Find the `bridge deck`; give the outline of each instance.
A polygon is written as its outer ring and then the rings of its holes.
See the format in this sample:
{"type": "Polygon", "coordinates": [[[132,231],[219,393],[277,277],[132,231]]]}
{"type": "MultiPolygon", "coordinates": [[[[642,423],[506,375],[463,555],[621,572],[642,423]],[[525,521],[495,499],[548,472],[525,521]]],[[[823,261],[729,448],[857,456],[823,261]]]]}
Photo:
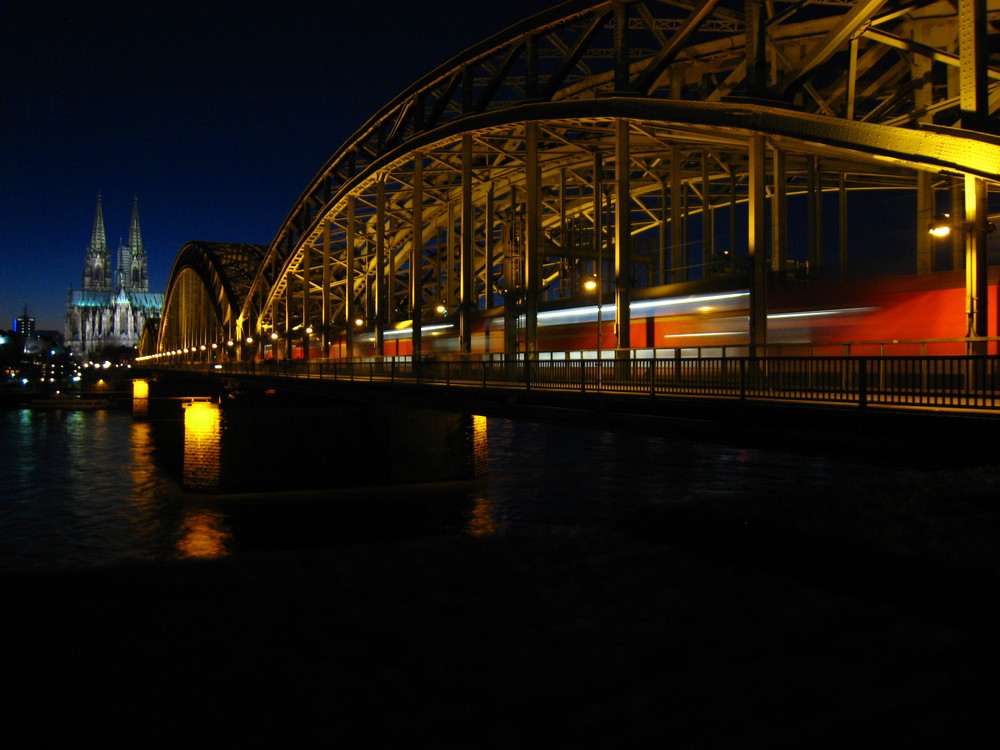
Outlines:
{"type": "Polygon", "coordinates": [[[878,407],[931,409],[951,412],[1000,414],[1000,358],[993,356],[906,357],[741,357],[598,360],[577,359],[549,360],[501,359],[462,361],[413,361],[407,357],[358,360],[288,360],[187,365],[184,369],[236,375],[264,375],[361,383],[397,383],[430,388],[444,387],[527,392],[565,392],[581,396],[632,395],[655,399],[661,397],[711,398],[728,400],[809,403],[863,408],[878,407]]]}

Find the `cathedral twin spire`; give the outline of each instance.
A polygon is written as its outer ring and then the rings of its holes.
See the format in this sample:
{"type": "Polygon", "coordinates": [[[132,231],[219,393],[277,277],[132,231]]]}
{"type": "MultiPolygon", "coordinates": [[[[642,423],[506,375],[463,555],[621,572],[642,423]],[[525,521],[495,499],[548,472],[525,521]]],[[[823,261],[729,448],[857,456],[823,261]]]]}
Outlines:
{"type": "MultiPolygon", "coordinates": [[[[132,214],[127,244],[119,247],[117,269],[114,278],[114,286],[126,292],[148,292],[148,265],[146,252],[142,244],[138,215],[137,198],[134,198],[132,214]]],[[[87,251],[83,279],[83,291],[112,292],[112,277],[110,253],[107,244],[103,216],[101,194],[98,192],[96,209],[91,241],[87,251]]]]}
{"type": "Polygon", "coordinates": [[[82,288],[87,291],[111,291],[110,255],[107,246],[102,207],[101,195],[98,191],[96,209],[91,241],[86,253],[85,264],[82,282],[82,288]]]}

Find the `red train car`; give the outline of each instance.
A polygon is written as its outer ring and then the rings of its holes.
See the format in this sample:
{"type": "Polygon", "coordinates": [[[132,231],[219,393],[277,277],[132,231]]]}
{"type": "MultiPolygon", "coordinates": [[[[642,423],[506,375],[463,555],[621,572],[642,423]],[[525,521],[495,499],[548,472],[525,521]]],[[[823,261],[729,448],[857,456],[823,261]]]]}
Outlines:
{"type": "MultiPolygon", "coordinates": [[[[967,322],[964,279],[960,271],[927,275],[852,281],[775,283],[767,291],[767,339],[770,352],[800,354],[953,354],[964,353],[967,322]]],[[[726,349],[736,355],[748,345],[749,291],[743,287],[701,290],[689,285],[680,293],[655,295],[655,290],[638,291],[631,304],[631,347],[647,354],[666,349],[726,349]]],[[[537,348],[539,352],[584,352],[615,348],[615,308],[611,303],[543,309],[538,313],[537,348]]],[[[502,310],[479,314],[471,336],[473,354],[502,353],[505,348],[504,316],[502,310]]],[[[429,355],[448,356],[459,352],[457,320],[437,318],[423,326],[422,351],[429,355]]],[[[412,356],[412,331],[405,327],[385,332],[385,356],[412,356]]],[[[374,356],[374,333],[358,330],[354,336],[354,356],[374,356]]],[[[997,273],[990,274],[988,309],[997,310],[997,273]]],[[[509,316],[518,329],[509,335],[524,350],[523,317],[509,316]]],[[[332,343],[328,356],[339,359],[348,356],[343,338],[332,343]]],[[[997,314],[989,320],[988,336],[998,336],[997,314]]],[[[321,356],[318,346],[313,346],[309,356],[321,356]]]]}

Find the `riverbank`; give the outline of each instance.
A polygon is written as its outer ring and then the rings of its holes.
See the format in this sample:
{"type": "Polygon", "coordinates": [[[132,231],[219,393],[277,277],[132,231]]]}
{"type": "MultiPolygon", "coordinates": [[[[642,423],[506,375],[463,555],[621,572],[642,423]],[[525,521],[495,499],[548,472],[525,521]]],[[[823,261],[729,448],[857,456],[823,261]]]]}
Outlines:
{"type": "Polygon", "coordinates": [[[781,560],[752,558],[726,535],[693,531],[682,544],[656,514],[629,520],[645,529],[647,540],[622,532],[550,529],[481,537],[463,536],[272,553],[197,562],[126,566],[71,573],[0,575],[7,623],[13,628],[2,670],[17,696],[6,705],[16,724],[33,726],[32,738],[72,735],[76,746],[114,746],[116,738],[146,747],[232,745],[261,747],[346,744],[351,747],[412,746],[503,748],[582,742],[681,747],[951,747],[995,727],[997,644],[991,623],[851,592],[812,583],[802,571],[845,562],[804,548],[781,560]]]}

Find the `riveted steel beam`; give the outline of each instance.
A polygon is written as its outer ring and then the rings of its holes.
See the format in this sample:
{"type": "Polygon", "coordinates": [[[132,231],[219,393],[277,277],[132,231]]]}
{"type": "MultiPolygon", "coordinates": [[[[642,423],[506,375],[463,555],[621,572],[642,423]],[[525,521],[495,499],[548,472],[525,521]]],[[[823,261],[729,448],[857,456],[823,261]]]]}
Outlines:
{"type": "Polygon", "coordinates": [[[615,275],[616,347],[620,350],[631,348],[631,325],[630,308],[632,281],[632,245],[630,159],[629,119],[619,117],[615,122],[615,145],[614,149],[615,167],[615,253],[614,257],[615,275]]]}
{"type": "MultiPolygon", "coordinates": [[[[631,208],[630,237],[655,228],[660,245],[655,255],[632,254],[633,265],[649,257],[658,281],[681,281],[687,226],[698,237],[694,216],[701,209],[705,253],[711,252],[714,225],[709,216],[727,196],[731,207],[749,198],[746,143],[763,134],[766,147],[787,156],[789,192],[799,191],[810,162],[822,158],[824,179],[814,179],[811,203],[821,189],[840,189],[842,202],[855,187],[917,185],[914,173],[972,175],[992,183],[1000,172],[1000,145],[978,131],[989,127],[982,83],[1000,75],[953,46],[960,19],[946,8],[904,5],[893,0],[790,5],[764,19],[763,6],[752,2],[734,15],[729,1],[657,2],[567,2],[480,44],[428,75],[383,108],[334,154],[290,212],[249,285],[238,320],[269,326],[294,285],[297,309],[285,311],[286,320],[309,320],[318,303],[319,252],[323,254],[323,295],[343,292],[345,312],[356,295],[391,318],[409,272],[411,306],[417,300],[412,281],[437,264],[442,267],[443,295],[458,294],[463,306],[482,303],[476,283],[483,273],[489,289],[490,236],[499,206],[516,202],[533,213],[525,239],[538,255],[528,265],[537,271],[540,292],[559,279],[554,258],[573,258],[558,236],[559,227],[585,213],[602,214],[572,190],[596,156],[611,156],[619,146],[613,123],[628,118],[629,197],[623,198],[616,178],[613,203],[631,208]],[[940,63],[960,70],[973,95],[926,82],[940,63]],[[356,232],[366,250],[352,282],[346,280],[347,234],[356,232]],[[807,93],[774,107],[753,99],[774,90],[789,93],[800,88],[807,93]],[[416,225],[415,153],[421,153],[420,226],[416,225]],[[784,72],[779,86],[768,87],[768,63],[784,72]],[[468,233],[487,244],[482,264],[468,233]],[[357,227],[344,219],[348,198],[354,203],[357,227]],[[476,153],[472,168],[466,158],[470,141],[476,153]],[[977,113],[957,123],[959,109],[977,113]],[[436,227],[443,233],[441,243],[429,240],[436,227]],[[539,236],[529,242],[533,223],[539,236]]],[[[775,198],[779,201],[778,164],[775,160],[775,198]]]]}
{"type": "Polygon", "coordinates": [[[749,191],[748,252],[750,260],[751,283],[750,288],[749,335],[752,356],[766,351],[767,335],[766,281],[767,277],[765,216],[766,212],[765,200],[766,190],[765,141],[762,134],[756,134],[750,137],[748,145],[749,191]]]}

